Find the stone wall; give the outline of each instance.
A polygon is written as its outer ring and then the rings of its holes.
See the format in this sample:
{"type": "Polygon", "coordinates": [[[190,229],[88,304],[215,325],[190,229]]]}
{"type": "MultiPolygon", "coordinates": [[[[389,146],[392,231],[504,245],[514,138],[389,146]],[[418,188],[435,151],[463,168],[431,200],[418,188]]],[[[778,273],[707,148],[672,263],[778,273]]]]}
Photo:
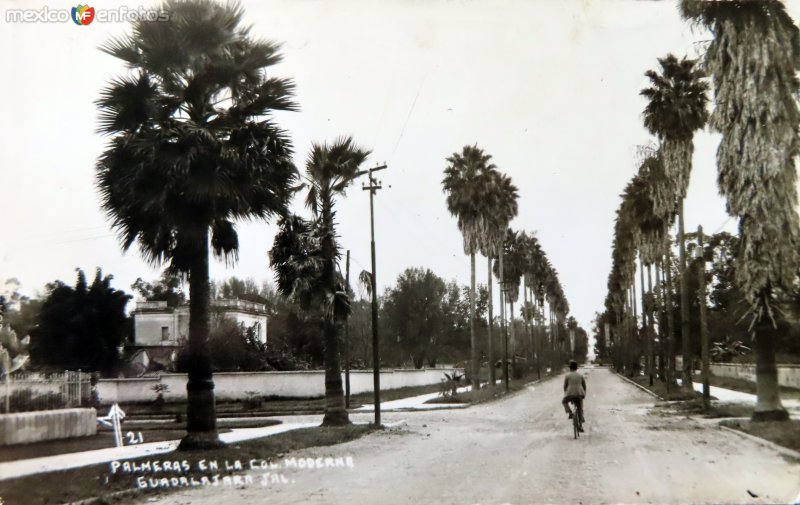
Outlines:
{"type": "Polygon", "coordinates": [[[53,410],[5,414],[0,414],[0,446],[31,443],[48,440],[53,440],[96,435],[96,413],[94,409],[75,408],[71,409],[53,410]]]}
{"type": "MultiPolygon", "coordinates": [[[[214,374],[215,394],[218,401],[246,400],[249,391],[261,396],[310,398],[324,396],[324,371],[296,371],[292,372],[231,372],[214,374]]],[[[187,376],[183,374],[163,374],[157,377],[122,379],[104,379],[99,381],[98,388],[101,404],[151,402],[157,397],[152,388],[157,384],[165,384],[169,388],[163,395],[166,402],[185,401],[187,376]]],[[[451,373],[456,369],[450,368],[436,368],[434,369],[408,370],[402,369],[381,371],[381,390],[436,384],[444,380],[444,373],[451,373]]],[[[357,370],[350,373],[351,395],[373,391],[373,371],[357,370]]],[[[463,374],[463,369],[457,370],[463,374]]],[[[344,373],[342,379],[344,385],[344,373]]]]}

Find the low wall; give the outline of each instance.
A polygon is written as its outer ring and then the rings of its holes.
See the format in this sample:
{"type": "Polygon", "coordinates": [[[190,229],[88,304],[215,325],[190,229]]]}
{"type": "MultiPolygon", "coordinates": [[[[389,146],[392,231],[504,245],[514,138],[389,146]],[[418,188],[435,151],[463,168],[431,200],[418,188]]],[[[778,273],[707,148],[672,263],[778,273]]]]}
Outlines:
{"type": "MultiPolygon", "coordinates": [[[[262,396],[289,397],[320,397],[325,394],[324,371],[295,371],[293,372],[227,372],[214,374],[215,396],[218,401],[245,400],[249,391],[262,396]]],[[[121,379],[101,379],[97,385],[101,404],[151,402],[157,397],[152,388],[157,384],[164,384],[169,388],[163,394],[165,402],[185,401],[187,374],[163,374],[157,377],[121,379]]],[[[380,376],[381,390],[436,384],[444,380],[444,373],[451,373],[456,370],[463,374],[464,369],[443,368],[414,370],[382,370],[380,376]]],[[[373,392],[373,371],[357,370],[350,373],[351,394],[373,392]]],[[[344,373],[342,379],[344,385],[344,373]]]]}
{"type": "MultiPolygon", "coordinates": [[[[756,382],[756,364],[722,363],[712,363],[710,366],[711,373],[716,376],[743,379],[752,382],[756,382]]],[[[777,365],[778,375],[778,381],[781,386],[791,387],[800,389],[800,365],[777,365]]]]}
{"type": "Polygon", "coordinates": [[[5,414],[0,414],[0,446],[69,438],[96,435],[96,412],[93,408],[85,409],[68,409],[5,414]]]}

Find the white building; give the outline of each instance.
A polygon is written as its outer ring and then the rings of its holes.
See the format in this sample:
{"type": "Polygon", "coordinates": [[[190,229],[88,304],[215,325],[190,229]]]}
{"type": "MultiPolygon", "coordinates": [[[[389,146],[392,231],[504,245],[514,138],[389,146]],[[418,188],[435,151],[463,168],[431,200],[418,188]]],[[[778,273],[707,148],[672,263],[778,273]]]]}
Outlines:
{"type": "MultiPolygon", "coordinates": [[[[168,307],[166,301],[145,302],[138,302],[132,314],[134,320],[134,346],[139,347],[164,346],[174,346],[188,339],[189,317],[189,306],[168,307]]],[[[212,300],[211,305],[212,320],[215,315],[233,320],[244,329],[253,329],[256,338],[262,343],[266,344],[267,336],[267,312],[264,304],[235,299],[236,300],[212,300]]]]}

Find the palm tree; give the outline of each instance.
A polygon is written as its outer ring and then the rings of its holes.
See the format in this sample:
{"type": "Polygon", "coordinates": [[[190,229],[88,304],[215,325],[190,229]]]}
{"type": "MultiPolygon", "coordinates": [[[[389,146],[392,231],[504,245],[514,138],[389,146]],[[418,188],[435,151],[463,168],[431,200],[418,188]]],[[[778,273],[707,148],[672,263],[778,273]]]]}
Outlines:
{"type": "Polygon", "coordinates": [[[800,228],[797,211],[797,176],[794,159],[798,152],[797,132],[800,115],[796,99],[800,85],[796,74],[800,65],[800,31],[778,0],[714,2],[684,1],[681,5],[683,16],[704,25],[714,34],[705,56],[705,64],[713,80],[715,95],[715,107],[710,119],[710,126],[723,135],[717,154],[719,188],[727,202],[728,214],[739,218],[740,247],[736,258],[736,280],[750,307],[750,329],[754,332],[757,361],[757,401],[752,420],[788,420],[788,415],[780,400],[775,361],[775,343],[767,331],[775,324],[776,296],[779,292],[791,292],[800,264],[800,228]]]}
{"type": "Polygon", "coordinates": [[[631,330],[631,319],[629,299],[629,290],[635,280],[635,262],[639,230],[636,221],[636,210],[632,194],[634,190],[634,183],[628,183],[622,196],[622,201],[617,211],[612,248],[612,268],[608,283],[609,293],[608,299],[610,307],[616,316],[616,328],[621,338],[617,349],[621,352],[618,363],[618,368],[624,368],[628,375],[632,374],[638,361],[638,346],[634,345],[636,341],[635,336],[631,330]]]}
{"type": "Polygon", "coordinates": [[[339,425],[350,424],[345,406],[341,375],[341,366],[339,352],[339,335],[348,313],[335,309],[343,305],[336,298],[346,296],[340,285],[341,279],[337,278],[337,270],[336,265],[339,258],[339,251],[336,243],[334,199],[337,195],[343,195],[358,173],[369,152],[356,146],[350,136],[337,139],[333,144],[314,144],[306,162],[305,185],[308,189],[305,205],[310,208],[315,218],[322,260],[322,267],[319,280],[319,287],[325,298],[323,302],[323,321],[325,348],[325,380],[326,402],[323,425],[339,425]]]}
{"type": "MultiPolygon", "coordinates": [[[[673,225],[678,209],[677,196],[670,181],[664,171],[664,165],[660,151],[650,146],[641,146],[640,151],[640,159],[638,176],[642,182],[642,188],[637,195],[638,202],[636,211],[638,218],[640,235],[639,242],[640,252],[649,272],[649,265],[656,264],[656,287],[658,292],[659,280],[659,268],[661,264],[670,264],[671,246],[667,230],[673,225]]],[[[674,341],[672,329],[672,321],[671,296],[663,296],[666,313],[666,332],[659,327],[662,344],[666,339],[666,362],[664,369],[668,388],[673,384],[672,374],[674,363],[674,341]]],[[[657,292],[656,299],[661,298],[657,292]]],[[[670,268],[665,269],[669,274],[670,268]]]]}
{"type": "MultiPolygon", "coordinates": [[[[526,256],[525,279],[526,287],[530,290],[531,294],[530,300],[532,305],[529,310],[529,317],[532,316],[538,321],[540,312],[543,306],[543,292],[546,279],[548,262],[545,254],[535,234],[531,234],[528,239],[529,241],[526,247],[526,256]]],[[[536,356],[536,361],[537,377],[541,379],[541,350],[539,347],[541,344],[541,336],[537,336],[541,328],[534,328],[534,344],[539,344],[534,346],[533,352],[536,356]]]]}
{"type": "Polygon", "coordinates": [[[646,303],[649,296],[645,294],[644,281],[644,265],[648,266],[648,277],[650,277],[650,267],[660,256],[667,222],[673,217],[670,213],[674,205],[665,210],[662,198],[674,198],[672,192],[664,190],[668,183],[663,173],[663,166],[658,152],[644,148],[645,154],[639,166],[638,172],[629,183],[623,195],[623,204],[621,208],[626,214],[626,220],[634,229],[634,238],[640,259],[641,295],[644,333],[647,341],[647,369],[652,386],[655,366],[653,317],[650,310],[652,304],[646,303]]]}
{"type": "Polygon", "coordinates": [[[495,168],[490,162],[491,156],[476,146],[464,146],[461,153],[455,153],[447,159],[448,165],[444,171],[443,188],[447,195],[446,200],[448,211],[457,218],[458,227],[462,235],[464,253],[470,256],[471,272],[471,279],[469,296],[471,361],[471,375],[473,388],[477,389],[480,385],[479,374],[479,361],[475,330],[476,283],[475,278],[475,254],[479,248],[487,226],[486,209],[488,182],[487,174],[495,168]]]}
{"type": "Polygon", "coordinates": [[[264,219],[286,211],[298,173],[291,160],[292,150],[288,136],[268,118],[272,110],[295,110],[291,81],[267,76],[266,69],[281,60],[277,44],[252,40],[242,23],[243,11],[239,6],[199,1],[167,1],[162,7],[169,15],[167,20],[133,22],[133,34],[111,40],[100,49],[126,63],[130,73],[112,80],[99,96],[100,132],[111,137],[107,148],[98,160],[96,178],[102,204],[126,251],[136,242],[145,258],[153,264],[168,263],[172,271],[188,274],[190,301],[187,433],[181,448],[218,446],[212,372],[206,343],[209,329],[209,247],[216,256],[235,261],[238,248],[235,220],[264,219]]]}
{"type": "Polygon", "coordinates": [[[670,54],[658,60],[661,68],[661,73],[651,70],[644,73],[651,80],[651,86],[640,93],[650,100],[644,111],[644,124],[649,131],[658,136],[661,143],[660,151],[663,157],[664,171],[674,190],[678,204],[678,235],[681,276],[681,325],[683,364],[683,389],[692,390],[692,376],[689,313],[688,276],[686,265],[683,204],[690,178],[694,132],[705,125],[708,115],[706,106],[708,85],[695,60],[686,59],[678,60],[674,55],[670,54]]]}
{"type": "Polygon", "coordinates": [[[487,270],[488,276],[487,287],[489,296],[488,309],[488,343],[489,383],[493,388],[496,382],[494,362],[494,347],[492,335],[493,315],[492,264],[492,259],[502,256],[505,233],[511,220],[518,214],[518,191],[507,175],[498,172],[492,164],[485,173],[487,189],[487,195],[484,199],[483,212],[484,225],[479,247],[483,255],[487,258],[488,266],[487,270]]]}
{"type": "MultiPolygon", "coordinates": [[[[520,283],[526,264],[527,257],[525,248],[528,238],[524,232],[519,233],[509,228],[506,233],[501,254],[504,260],[504,267],[501,272],[499,260],[495,262],[494,273],[498,278],[503,288],[504,296],[504,303],[509,303],[510,307],[509,311],[510,317],[509,326],[510,330],[511,356],[512,364],[515,364],[516,339],[514,323],[514,303],[518,300],[520,283]]],[[[508,356],[504,356],[504,367],[507,366],[508,356]]],[[[504,350],[508,347],[504,344],[504,350]]]]}

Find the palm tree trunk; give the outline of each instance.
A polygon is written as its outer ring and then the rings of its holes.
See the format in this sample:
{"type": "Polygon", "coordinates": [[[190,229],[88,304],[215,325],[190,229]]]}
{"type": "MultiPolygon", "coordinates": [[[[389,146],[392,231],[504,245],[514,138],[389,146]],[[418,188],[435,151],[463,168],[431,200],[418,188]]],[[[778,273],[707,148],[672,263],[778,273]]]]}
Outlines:
{"type": "Polygon", "coordinates": [[[327,319],[324,323],[325,356],[325,390],[326,394],[325,411],[322,423],[323,426],[338,426],[350,424],[348,413],[345,406],[339,352],[339,325],[335,322],[327,319]]]}
{"type": "Polygon", "coordinates": [[[516,339],[514,317],[514,304],[513,299],[509,296],[510,313],[509,320],[510,346],[511,362],[511,366],[512,374],[514,374],[516,370],[516,339]]]}
{"type": "Polygon", "coordinates": [[[667,328],[667,347],[668,351],[667,362],[667,389],[671,388],[675,384],[676,364],[675,356],[676,356],[674,317],[672,304],[674,291],[672,280],[672,263],[671,248],[667,244],[665,257],[666,259],[666,292],[664,296],[665,304],[667,328]]]}
{"type": "Polygon", "coordinates": [[[678,234],[681,275],[680,284],[681,312],[681,328],[683,365],[682,382],[682,389],[689,392],[693,391],[692,378],[692,359],[690,329],[689,312],[688,274],[685,247],[684,224],[684,208],[683,201],[679,202],[678,223],[679,227],[678,234]]]}
{"type": "MultiPolygon", "coordinates": [[[[646,327],[648,342],[648,359],[650,368],[649,375],[649,382],[650,386],[653,386],[656,366],[655,365],[655,331],[653,317],[654,319],[654,312],[648,310],[648,319],[646,323],[646,327]]],[[[652,296],[653,291],[651,265],[647,264],[647,275],[648,291],[652,296]]]]}
{"type": "Polygon", "coordinates": [[[182,440],[179,447],[182,450],[213,448],[223,445],[218,436],[216,422],[214,387],[211,361],[208,346],[210,293],[209,270],[209,231],[207,226],[197,232],[198,237],[197,250],[189,272],[190,315],[189,322],[189,363],[187,387],[187,434],[182,440]]]}
{"type": "Polygon", "coordinates": [[[470,326],[471,357],[472,365],[472,381],[473,391],[480,389],[479,369],[480,371],[476,337],[475,332],[475,310],[476,288],[476,270],[475,253],[471,252],[470,256],[471,270],[470,299],[470,326]]]}
{"type": "Polygon", "coordinates": [[[638,343],[636,335],[636,324],[633,320],[632,315],[632,300],[631,287],[629,286],[626,292],[627,294],[625,310],[625,317],[629,340],[628,352],[627,355],[629,370],[629,376],[632,377],[638,370],[639,361],[638,356],[638,343]]]}
{"type": "Polygon", "coordinates": [[[492,329],[493,323],[493,303],[492,280],[492,260],[491,256],[487,256],[488,266],[488,283],[487,281],[489,298],[488,309],[488,324],[487,328],[488,342],[488,351],[489,387],[495,387],[496,377],[494,358],[492,329]]]}
{"type": "MultiPolygon", "coordinates": [[[[769,318],[763,317],[757,324],[754,336],[756,359],[757,401],[751,420],[756,422],[767,421],[789,421],[789,415],[781,403],[776,362],[775,339],[771,338],[768,332],[773,329],[769,318]]],[[[763,299],[767,298],[767,293],[762,293],[759,298],[763,299]]]]}
{"type": "Polygon", "coordinates": [[[642,260],[640,255],[639,265],[640,277],[640,282],[642,325],[644,336],[647,342],[647,356],[645,361],[646,365],[646,369],[649,379],[649,385],[653,386],[653,370],[654,366],[652,358],[652,343],[650,339],[650,335],[648,321],[648,315],[645,300],[644,267],[644,263],[642,260]]]}
{"type": "Polygon", "coordinates": [[[523,277],[523,285],[524,305],[525,309],[524,318],[525,328],[527,340],[527,350],[526,354],[527,360],[527,369],[532,369],[533,357],[534,356],[532,332],[530,326],[530,307],[528,303],[528,289],[525,277],[523,277]]]}
{"type": "Polygon", "coordinates": [[[499,267],[500,289],[501,325],[503,337],[503,378],[506,391],[510,390],[509,389],[508,364],[508,339],[506,331],[505,318],[505,300],[506,296],[505,289],[506,289],[504,275],[504,252],[501,246],[499,256],[499,267]]]}
{"type": "MultiPolygon", "coordinates": [[[[348,413],[345,406],[344,391],[342,382],[339,343],[339,325],[332,314],[323,316],[323,334],[325,345],[324,355],[325,365],[325,412],[322,423],[323,426],[338,426],[350,424],[348,413]]],[[[329,196],[321,195],[323,203],[321,212],[323,227],[321,245],[322,252],[325,262],[323,267],[322,278],[323,285],[327,286],[332,296],[336,291],[335,263],[336,259],[336,248],[334,237],[333,219],[329,196]]],[[[378,296],[373,291],[372,296],[378,296]]]]}
{"type": "Polygon", "coordinates": [[[664,381],[666,380],[665,371],[665,365],[664,361],[665,357],[665,352],[663,324],[664,319],[661,309],[663,306],[661,287],[661,274],[660,261],[656,258],[655,267],[655,276],[656,280],[654,293],[655,297],[655,305],[653,314],[657,318],[659,343],[658,350],[658,372],[660,380],[664,381]]]}

